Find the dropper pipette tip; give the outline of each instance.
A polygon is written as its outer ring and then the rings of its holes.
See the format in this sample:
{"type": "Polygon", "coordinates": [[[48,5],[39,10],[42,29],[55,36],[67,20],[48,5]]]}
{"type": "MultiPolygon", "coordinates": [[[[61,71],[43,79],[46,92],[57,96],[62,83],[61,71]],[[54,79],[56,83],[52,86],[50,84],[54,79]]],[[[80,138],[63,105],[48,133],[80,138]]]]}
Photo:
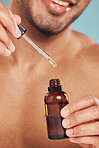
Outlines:
{"type": "Polygon", "coordinates": [[[48,61],[52,64],[53,67],[55,68],[57,65],[54,60],[50,57],[49,59],[48,57],[48,61]]]}

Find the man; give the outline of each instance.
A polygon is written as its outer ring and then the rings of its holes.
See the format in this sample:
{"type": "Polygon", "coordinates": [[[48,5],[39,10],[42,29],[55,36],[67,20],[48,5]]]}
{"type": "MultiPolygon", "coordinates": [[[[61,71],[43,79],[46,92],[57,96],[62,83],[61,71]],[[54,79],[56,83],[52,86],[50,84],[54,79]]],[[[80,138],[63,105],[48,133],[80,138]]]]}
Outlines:
{"type": "Polygon", "coordinates": [[[39,147],[48,148],[99,148],[99,98],[99,90],[98,92],[99,84],[99,46],[93,39],[78,32],[71,30],[71,24],[84,10],[91,1],[92,0],[61,0],[63,1],[55,0],[12,0],[10,4],[10,9],[0,2],[0,54],[1,52],[0,61],[0,130],[0,147],[7,148],[41,148],[39,147]],[[66,133],[70,138],[62,140],[48,140],[47,133],[46,124],[43,119],[43,115],[45,111],[44,106],[44,96],[47,92],[48,82],[51,78],[59,78],[64,89],[69,95],[70,104],[65,107],[61,110],[61,116],[64,118],[62,122],[63,127],[66,128],[66,133]],[[21,23],[27,30],[27,35],[50,55],[57,62],[57,67],[53,68],[44,57],[40,55],[37,51],[22,38],[18,40],[16,39],[21,35],[16,25],[21,23]]]}

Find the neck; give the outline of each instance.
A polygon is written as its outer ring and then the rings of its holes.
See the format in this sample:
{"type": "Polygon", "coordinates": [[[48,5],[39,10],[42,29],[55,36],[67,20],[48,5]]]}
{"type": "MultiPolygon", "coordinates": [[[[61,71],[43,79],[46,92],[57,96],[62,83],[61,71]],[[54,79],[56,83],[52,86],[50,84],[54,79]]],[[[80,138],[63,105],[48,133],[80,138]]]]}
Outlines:
{"type": "MultiPolygon", "coordinates": [[[[22,13],[18,5],[16,0],[12,0],[10,4],[10,8],[13,13],[13,14],[17,14],[21,17],[22,21],[21,23],[27,30],[26,35],[32,40],[53,58],[57,60],[60,57],[58,56],[62,55],[65,49],[69,43],[71,39],[71,26],[70,26],[62,32],[56,35],[52,36],[47,36],[39,32],[35,27],[31,26],[27,20],[22,13]],[[57,56],[57,59],[56,58],[57,56]]],[[[20,63],[24,63],[24,64],[28,62],[29,63],[33,62],[34,65],[36,59],[37,62],[41,61],[41,60],[43,57],[30,45],[29,44],[24,38],[19,39],[19,40],[12,38],[12,40],[16,48],[16,50],[12,56],[20,63]],[[35,55],[37,56],[34,56],[35,55]]]]}

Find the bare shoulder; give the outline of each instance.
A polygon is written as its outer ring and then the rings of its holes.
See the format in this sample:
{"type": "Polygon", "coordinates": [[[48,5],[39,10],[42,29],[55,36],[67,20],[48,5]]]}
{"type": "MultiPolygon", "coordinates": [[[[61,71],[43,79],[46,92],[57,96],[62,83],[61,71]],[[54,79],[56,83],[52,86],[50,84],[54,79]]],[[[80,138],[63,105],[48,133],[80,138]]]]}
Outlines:
{"type": "Polygon", "coordinates": [[[79,42],[81,46],[82,51],[81,49],[82,55],[83,56],[87,59],[86,60],[90,61],[90,60],[94,62],[95,62],[99,61],[99,46],[98,42],[97,44],[95,40],[88,36],[79,32],[75,31],[73,31],[76,37],[78,43],[79,42]]]}
{"type": "Polygon", "coordinates": [[[99,44],[95,42],[90,42],[89,47],[88,45],[84,52],[84,57],[85,55],[89,62],[90,62],[94,64],[98,63],[97,64],[99,63],[99,44]]]}

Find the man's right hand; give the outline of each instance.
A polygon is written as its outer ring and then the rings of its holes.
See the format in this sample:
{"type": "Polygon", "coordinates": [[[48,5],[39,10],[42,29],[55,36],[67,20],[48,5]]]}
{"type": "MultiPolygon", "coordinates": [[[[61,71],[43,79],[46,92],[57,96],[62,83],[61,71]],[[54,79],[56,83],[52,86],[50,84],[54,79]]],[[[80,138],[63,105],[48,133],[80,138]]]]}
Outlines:
{"type": "Polygon", "coordinates": [[[1,2],[0,3],[0,55],[8,56],[12,53],[10,52],[14,52],[15,51],[15,47],[12,42],[9,36],[8,35],[8,31],[13,37],[17,38],[21,36],[21,33],[17,25],[19,25],[21,22],[21,18],[17,15],[13,15],[10,9],[1,2]]]}

